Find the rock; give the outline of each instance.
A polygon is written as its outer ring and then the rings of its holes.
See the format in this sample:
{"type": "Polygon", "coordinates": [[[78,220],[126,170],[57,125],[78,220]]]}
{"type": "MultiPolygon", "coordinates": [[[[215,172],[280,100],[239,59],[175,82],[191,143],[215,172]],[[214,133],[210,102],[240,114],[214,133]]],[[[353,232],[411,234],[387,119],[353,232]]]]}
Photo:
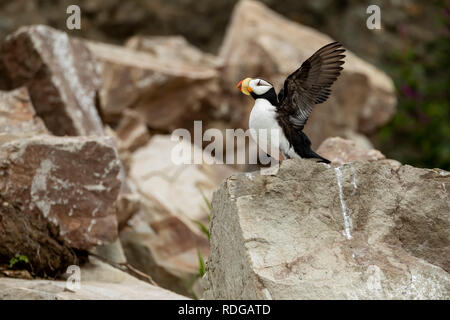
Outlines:
{"type": "Polygon", "coordinates": [[[138,114],[132,110],[125,110],[119,122],[115,132],[119,140],[119,147],[118,145],[119,152],[128,151],[132,152],[141,147],[145,145],[150,139],[150,135],[147,129],[146,124],[138,114]]]}
{"type": "MultiPolygon", "coordinates": [[[[307,1],[287,0],[283,1],[271,0],[264,0],[265,4],[294,21],[298,21],[341,39],[356,52],[374,61],[380,61],[384,58],[389,58],[393,52],[402,50],[404,46],[403,41],[399,41],[399,37],[404,36],[417,47],[417,51],[421,52],[429,41],[441,35],[437,32],[433,32],[437,27],[435,17],[442,15],[442,7],[429,2],[419,2],[395,1],[382,3],[382,30],[371,30],[365,27],[367,18],[366,9],[373,2],[349,1],[347,6],[329,0],[307,1]],[[364,26],[359,29],[354,26],[364,26]]],[[[178,0],[151,2],[139,0],[117,1],[82,0],[75,2],[80,6],[82,14],[82,23],[81,30],[67,30],[70,34],[112,43],[122,43],[129,37],[135,34],[161,35],[180,34],[197,46],[214,53],[221,41],[232,10],[237,0],[216,1],[204,0],[178,0]]],[[[26,0],[7,1],[0,3],[0,39],[20,26],[33,23],[47,24],[62,30],[67,29],[65,12],[70,2],[65,1],[38,3],[26,0]]]]}
{"type": "Polygon", "coordinates": [[[178,300],[187,298],[171,292],[162,288],[154,286],[139,280],[124,272],[98,260],[91,258],[91,262],[81,268],[81,280],[79,289],[73,291],[66,289],[66,281],[33,280],[29,280],[6,278],[0,278],[0,300],[107,300],[111,299],[116,300],[178,300]]]}
{"type": "MultiPolygon", "coordinates": [[[[170,140],[170,136],[154,135],[147,145],[134,152],[130,161],[129,179],[141,196],[141,209],[127,222],[128,226],[123,229],[120,235],[121,240],[128,262],[136,268],[150,275],[157,283],[166,288],[182,294],[192,296],[192,286],[199,275],[199,266],[198,249],[205,260],[209,254],[209,246],[207,237],[195,222],[201,221],[204,225],[208,225],[209,208],[205,198],[210,200],[213,192],[225,177],[230,175],[235,171],[224,165],[190,164],[175,164],[172,158],[172,150],[178,143],[170,140]]],[[[200,148],[193,146],[187,141],[182,141],[184,147],[201,152],[200,148]]]]}
{"type": "Polygon", "coordinates": [[[90,250],[90,253],[92,253],[106,260],[111,263],[123,264],[127,262],[126,259],[121,243],[119,238],[117,238],[114,242],[98,246],[95,247],[90,250]]]}
{"type": "Polygon", "coordinates": [[[26,88],[19,88],[12,91],[0,91],[0,131],[2,134],[23,135],[46,134],[48,132],[44,124],[40,118],[36,116],[34,109],[32,105],[26,88]]]}
{"type": "Polygon", "coordinates": [[[217,58],[211,54],[205,53],[187,42],[185,38],[181,36],[134,36],[127,40],[125,46],[135,50],[148,52],[154,56],[170,61],[174,69],[182,69],[188,66],[193,67],[199,66],[212,67],[216,67],[220,64],[217,58]]]}
{"type": "Polygon", "coordinates": [[[0,260],[6,262],[17,253],[26,255],[37,274],[57,272],[67,264],[73,264],[74,254],[68,247],[84,250],[96,245],[115,240],[117,236],[117,223],[115,203],[120,187],[118,176],[120,167],[117,154],[107,138],[91,137],[57,137],[45,135],[8,141],[0,144],[0,196],[2,207],[0,218],[0,260]]]}
{"type": "Polygon", "coordinates": [[[121,182],[121,185],[119,195],[116,201],[117,213],[117,218],[119,229],[120,231],[128,220],[137,210],[138,206],[136,196],[136,189],[132,183],[128,180],[127,173],[129,170],[129,163],[130,152],[123,149],[122,141],[120,140],[115,131],[106,125],[105,128],[105,135],[111,139],[112,145],[118,152],[120,160],[120,170],[118,176],[121,182]]]}
{"type": "MultiPolygon", "coordinates": [[[[235,109],[238,105],[241,119],[247,120],[253,101],[242,96],[235,88],[236,82],[247,77],[261,77],[273,82],[276,88],[281,88],[285,78],[322,46],[333,41],[330,37],[311,28],[290,21],[265,7],[262,3],[254,1],[241,1],[236,6],[218,57],[223,60],[224,66],[221,78],[226,81],[220,86],[225,89],[224,96],[227,100],[225,108],[235,109]]],[[[328,136],[345,136],[349,129],[356,132],[369,133],[388,121],[394,115],[396,100],[393,82],[386,74],[359,58],[351,52],[347,50],[343,72],[333,87],[333,92],[327,102],[315,107],[305,128],[313,143],[313,147],[317,147],[328,136]]],[[[246,122],[241,125],[248,126],[246,122]]]]}
{"type": "Polygon", "coordinates": [[[100,63],[102,69],[103,87],[100,94],[100,98],[103,115],[108,122],[117,122],[124,110],[128,108],[135,110],[146,123],[151,128],[168,132],[179,127],[188,128],[193,126],[193,120],[208,119],[207,114],[210,110],[205,101],[215,85],[214,79],[216,79],[218,74],[213,65],[207,63],[211,58],[192,47],[183,39],[178,37],[170,38],[143,39],[141,43],[137,38],[129,41],[130,48],[126,48],[99,43],[90,42],[86,43],[100,63]]]}
{"type": "Polygon", "coordinates": [[[334,164],[341,165],[347,163],[353,162],[359,160],[365,160],[374,161],[384,159],[385,157],[380,151],[373,149],[368,150],[357,146],[355,142],[350,140],[343,139],[339,137],[331,137],[322,142],[321,146],[317,149],[317,153],[329,160],[334,164]]]}
{"type": "Polygon", "coordinates": [[[450,299],[450,284],[448,250],[450,243],[450,187],[450,173],[439,169],[424,169],[407,166],[393,166],[387,161],[361,161],[335,168],[307,160],[285,160],[276,176],[262,176],[258,173],[238,174],[227,179],[214,196],[211,226],[211,252],[207,267],[207,285],[206,298],[225,299],[450,299]]]}
{"type": "Polygon", "coordinates": [[[81,40],[70,39],[66,33],[41,25],[21,27],[17,32],[8,36],[1,45],[0,54],[7,76],[10,80],[10,89],[26,86],[30,94],[33,105],[37,113],[43,120],[50,131],[56,135],[103,135],[102,123],[96,108],[96,93],[101,85],[101,79],[94,60],[90,52],[81,40]]]}
{"type": "MultiPolygon", "coordinates": [[[[137,269],[149,275],[158,285],[175,292],[192,297],[192,287],[195,281],[199,276],[199,252],[205,260],[209,254],[209,245],[208,240],[197,225],[186,219],[172,215],[161,203],[156,211],[144,206],[142,210],[131,218],[128,222],[128,226],[121,231],[120,237],[128,263],[137,269]]],[[[155,201],[150,204],[155,205],[155,201]]]]}
{"type": "Polygon", "coordinates": [[[137,191],[133,190],[128,190],[120,193],[118,198],[116,202],[117,209],[117,213],[118,225],[119,231],[123,229],[126,225],[129,219],[135,214],[139,211],[141,198],[137,191]]]}
{"type": "MultiPolygon", "coordinates": [[[[213,192],[220,184],[223,179],[230,175],[235,171],[224,165],[190,164],[175,164],[171,157],[173,148],[179,143],[170,140],[170,136],[154,135],[147,145],[134,152],[130,161],[129,179],[141,196],[141,206],[138,212],[130,219],[120,235],[127,261],[136,268],[148,274],[160,285],[173,291],[189,296],[193,295],[192,286],[199,275],[199,266],[198,249],[205,260],[209,256],[209,251],[208,239],[195,222],[201,222],[208,226],[209,207],[205,197],[209,202],[213,192]]],[[[183,147],[192,148],[201,153],[201,149],[186,141],[182,141],[183,147]]]]}
{"type": "Polygon", "coordinates": [[[6,69],[3,63],[2,59],[0,59],[0,90],[4,90],[6,91],[8,90],[10,85],[10,81],[8,78],[6,69]]]}
{"type": "Polygon", "coordinates": [[[1,269],[0,267],[0,274],[6,277],[12,278],[16,278],[32,280],[34,278],[33,277],[28,270],[24,269],[20,269],[16,270],[12,269],[7,269],[6,267],[2,267],[1,269]]]}
{"type": "MultiPolygon", "coordinates": [[[[173,214],[179,217],[184,217],[193,220],[198,220],[207,221],[207,217],[209,213],[209,209],[205,199],[211,200],[213,191],[220,185],[221,181],[236,171],[225,165],[189,164],[175,164],[172,158],[172,151],[179,143],[171,140],[170,136],[159,135],[155,135],[146,146],[136,151],[132,156],[130,163],[129,179],[135,184],[140,193],[150,198],[153,198],[164,204],[173,214]]],[[[183,145],[187,148],[194,148],[201,152],[199,148],[183,140],[183,145]]]]}
{"type": "Polygon", "coordinates": [[[350,140],[355,143],[355,146],[359,148],[367,150],[375,148],[374,147],[372,143],[367,136],[363,135],[364,134],[356,133],[350,129],[343,135],[347,138],[346,139],[350,140]]]}

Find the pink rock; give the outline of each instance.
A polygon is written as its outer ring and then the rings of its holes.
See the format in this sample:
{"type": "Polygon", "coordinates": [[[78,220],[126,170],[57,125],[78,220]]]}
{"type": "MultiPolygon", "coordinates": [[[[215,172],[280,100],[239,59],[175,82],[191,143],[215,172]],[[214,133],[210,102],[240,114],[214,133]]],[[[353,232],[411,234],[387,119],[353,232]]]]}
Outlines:
{"type": "Polygon", "coordinates": [[[217,86],[217,79],[219,74],[216,69],[216,61],[214,57],[204,53],[194,47],[181,37],[134,37],[123,47],[88,41],[87,45],[99,62],[102,69],[103,86],[100,93],[102,113],[107,122],[117,123],[125,109],[134,109],[146,123],[149,127],[160,130],[170,131],[178,127],[191,128],[194,120],[208,120],[216,110],[211,110],[209,100],[217,86]]]}
{"type": "Polygon", "coordinates": [[[66,33],[41,25],[21,27],[17,32],[8,36],[1,46],[0,52],[4,70],[10,81],[9,90],[23,85],[27,87],[36,112],[43,120],[50,131],[56,135],[103,135],[102,123],[96,108],[96,91],[101,87],[101,79],[95,63],[90,52],[81,40],[70,39],[66,33]]]}
{"type": "Polygon", "coordinates": [[[360,160],[367,160],[374,161],[378,160],[385,159],[385,156],[379,151],[375,149],[365,149],[358,147],[354,141],[343,139],[339,137],[331,137],[322,142],[321,146],[317,149],[317,153],[329,160],[335,164],[342,165],[342,164],[360,160]]]}
{"type": "Polygon", "coordinates": [[[118,177],[120,165],[116,152],[107,138],[75,137],[58,137],[41,135],[36,137],[17,139],[0,144],[0,197],[2,205],[0,219],[0,260],[6,260],[18,253],[26,255],[35,269],[48,274],[74,260],[74,253],[67,248],[87,249],[93,246],[112,241],[117,238],[117,222],[115,204],[121,183],[118,177]]]}

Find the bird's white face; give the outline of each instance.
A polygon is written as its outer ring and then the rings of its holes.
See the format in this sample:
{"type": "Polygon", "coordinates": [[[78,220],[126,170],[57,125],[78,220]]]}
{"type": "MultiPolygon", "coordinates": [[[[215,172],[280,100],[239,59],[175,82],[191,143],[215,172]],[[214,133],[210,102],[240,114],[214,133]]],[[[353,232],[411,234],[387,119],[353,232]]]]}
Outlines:
{"type": "Polygon", "coordinates": [[[243,94],[250,95],[252,91],[256,96],[258,96],[263,95],[269,91],[269,90],[274,87],[268,82],[262,79],[258,79],[246,78],[238,83],[237,87],[243,94]]]}

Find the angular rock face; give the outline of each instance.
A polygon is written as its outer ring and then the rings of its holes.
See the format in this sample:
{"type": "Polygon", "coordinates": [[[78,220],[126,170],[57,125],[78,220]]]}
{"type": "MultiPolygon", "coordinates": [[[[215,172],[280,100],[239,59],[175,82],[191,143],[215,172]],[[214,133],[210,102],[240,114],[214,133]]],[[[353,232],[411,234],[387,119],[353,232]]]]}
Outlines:
{"type": "Polygon", "coordinates": [[[3,135],[20,135],[43,134],[49,133],[41,119],[36,116],[35,111],[32,105],[26,88],[20,88],[15,90],[7,92],[8,91],[0,91],[0,133],[3,135]]]}
{"type": "Polygon", "coordinates": [[[0,257],[3,262],[18,253],[26,255],[37,273],[58,270],[64,263],[68,263],[74,252],[67,248],[85,249],[117,238],[117,221],[114,203],[119,192],[120,182],[118,175],[120,167],[116,152],[107,139],[80,137],[67,138],[47,136],[32,137],[3,142],[0,146],[0,196],[2,203],[0,226],[0,257]],[[58,255],[64,260],[57,263],[52,259],[58,260],[58,255]]]}
{"type": "Polygon", "coordinates": [[[354,141],[343,139],[339,137],[331,137],[324,140],[317,150],[317,153],[329,160],[334,164],[342,165],[343,164],[348,163],[359,160],[365,160],[374,161],[384,159],[385,157],[381,152],[375,149],[364,149],[356,145],[354,141]]]}
{"type": "Polygon", "coordinates": [[[50,131],[56,135],[103,135],[103,129],[102,124],[96,108],[96,91],[100,88],[101,82],[99,72],[90,52],[81,40],[69,39],[67,34],[43,25],[23,27],[13,34],[7,37],[1,46],[0,55],[7,76],[10,80],[9,90],[20,86],[26,86],[30,94],[36,112],[43,120],[50,131]]]}
{"type": "MultiPolygon", "coordinates": [[[[248,77],[261,77],[270,81],[279,89],[287,75],[299,68],[302,62],[311,56],[314,52],[327,43],[334,41],[329,37],[308,27],[300,25],[290,21],[270,10],[258,1],[241,1],[236,6],[219,55],[224,64],[223,73],[221,77],[226,82],[220,86],[229,89],[224,95],[228,100],[228,108],[234,108],[239,107],[243,119],[247,120],[249,111],[253,103],[250,99],[244,99],[234,87],[238,81],[248,77]]],[[[327,137],[339,135],[344,137],[349,129],[366,133],[372,131],[389,120],[394,113],[396,100],[392,80],[385,74],[371,65],[363,61],[347,50],[343,72],[333,87],[333,92],[326,103],[316,106],[305,128],[306,133],[310,136],[315,148],[327,137]]]]}
{"type": "Polygon", "coordinates": [[[262,176],[257,173],[239,174],[226,180],[214,197],[211,232],[211,252],[207,267],[207,287],[206,298],[225,299],[450,299],[450,268],[448,250],[450,243],[450,187],[450,173],[437,169],[419,169],[407,165],[392,166],[388,161],[358,162],[334,168],[306,160],[288,160],[283,162],[277,176],[262,176]]]}
{"type": "Polygon", "coordinates": [[[138,38],[132,39],[129,43],[130,48],[126,48],[98,43],[89,42],[88,46],[100,62],[102,68],[103,86],[100,97],[102,109],[105,119],[109,122],[115,122],[119,119],[122,112],[127,108],[135,109],[151,128],[169,131],[181,127],[187,128],[193,125],[193,120],[208,119],[205,115],[208,111],[204,101],[215,86],[214,80],[217,76],[211,56],[204,54],[192,47],[181,38],[162,38],[138,40],[138,38]]]}

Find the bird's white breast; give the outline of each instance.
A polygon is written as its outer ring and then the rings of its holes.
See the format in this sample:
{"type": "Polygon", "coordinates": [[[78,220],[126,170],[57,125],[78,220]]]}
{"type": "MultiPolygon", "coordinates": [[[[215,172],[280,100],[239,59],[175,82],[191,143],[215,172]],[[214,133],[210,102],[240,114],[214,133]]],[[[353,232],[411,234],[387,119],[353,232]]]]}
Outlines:
{"type": "Polygon", "coordinates": [[[249,128],[256,129],[281,129],[278,124],[276,117],[276,108],[268,100],[264,99],[256,99],[252,110],[250,115],[249,122],[249,128]]]}
{"type": "Polygon", "coordinates": [[[289,155],[290,158],[296,156],[295,152],[294,152],[284,134],[282,129],[279,125],[277,119],[276,107],[271,104],[267,99],[256,99],[249,118],[249,128],[254,130],[256,137],[252,135],[253,139],[257,142],[259,147],[269,154],[271,149],[272,143],[274,148],[278,148],[282,151],[284,155],[289,155]],[[278,141],[273,141],[271,134],[278,134],[278,141]],[[259,129],[265,129],[265,132],[259,129]]]}

